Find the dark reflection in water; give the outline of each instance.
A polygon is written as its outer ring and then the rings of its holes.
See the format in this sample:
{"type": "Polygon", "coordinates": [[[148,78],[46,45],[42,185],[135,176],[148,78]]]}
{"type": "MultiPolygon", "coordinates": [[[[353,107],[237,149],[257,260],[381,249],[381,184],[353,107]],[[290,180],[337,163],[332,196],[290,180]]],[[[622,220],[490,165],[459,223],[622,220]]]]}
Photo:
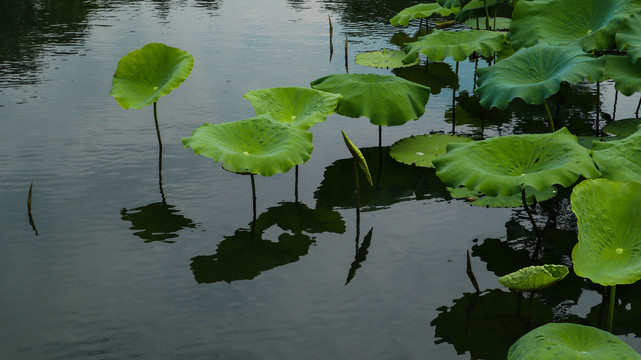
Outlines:
{"type": "Polygon", "coordinates": [[[440,93],[442,88],[447,88],[451,89],[458,88],[459,85],[457,76],[449,64],[442,62],[430,62],[428,66],[420,65],[404,68],[400,68],[392,70],[392,73],[404,79],[430,87],[430,93],[435,95],[440,93]]]}
{"type": "MultiPolygon", "coordinates": [[[[616,297],[617,301],[615,307],[612,333],[620,336],[631,334],[638,338],[641,337],[641,308],[641,283],[638,282],[631,285],[617,285],[616,290],[616,297]]],[[[592,325],[603,329],[607,329],[609,299],[605,298],[603,302],[592,307],[586,316],[586,320],[592,325]]],[[[605,292],[609,295],[609,290],[605,292]]],[[[603,288],[599,291],[603,292],[603,288]]]]}
{"type": "Polygon", "coordinates": [[[312,234],[325,232],[340,233],[345,233],[345,224],[338,212],[322,208],[310,209],[302,203],[284,202],[259,215],[253,227],[237,229],[233,236],[225,236],[223,241],[218,244],[216,254],[212,255],[203,255],[194,257],[190,266],[195,279],[199,283],[212,283],[222,281],[230,282],[238,280],[251,280],[263,272],[280,266],[295,262],[308,253],[309,247],[315,242],[315,238],[304,233],[312,234]],[[264,233],[275,225],[283,231],[278,237],[277,241],[263,239],[264,233]]]}
{"type": "Polygon", "coordinates": [[[476,130],[482,137],[486,128],[493,126],[501,126],[510,122],[512,114],[508,111],[494,108],[490,110],[484,108],[480,103],[480,96],[475,93],[470,94],[468,91],[461,91],[456,97],[456,110],[454,113],[451,106],[445,111],[445,121],[452,124],[452,117],[455,112],[457,126],[464,125],[476,130]]]}
{"type": "Polygon", "coordinates": [[[121,211],[122,220],[129,221],[132,223],[130,230],[134,230],[134,235],[142,238],[145,242],[162,241],[168,243],[176,242],[171,240],[179,236],[178,232],[185,228],[195,228],[196,224],[191,220],[178,213],[180,211],[174,208],[176,207],[168,204],[164,202],[158,202],[128,210],[123,208],[121,211]]]}
{"type": "Polygon", "coordinates": [[[359,240],[360,234],[357,230],[356,243],[356,249],[354,261],[352,263],[349,270],[345,285],[346,285],[353,279],[356,274],[356,271],[360,268],[362,264],[366,259],[368,252],[368,250],[371,244],[372,236],[373,232],[373,228],[371,228],[368,233],[364,236],[362,244],[359,245],[359,240]]]}

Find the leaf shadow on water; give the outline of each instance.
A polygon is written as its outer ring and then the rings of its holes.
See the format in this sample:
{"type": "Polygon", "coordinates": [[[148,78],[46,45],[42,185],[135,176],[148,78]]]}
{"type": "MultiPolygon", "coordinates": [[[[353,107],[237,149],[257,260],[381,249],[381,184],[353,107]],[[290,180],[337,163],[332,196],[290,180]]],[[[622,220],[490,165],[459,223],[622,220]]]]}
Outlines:
{"type": "Polygon", "coordinates": [[[127,210],[123,208],[121,211],[122,220],[130,221],[132,225],[129,230],[134,230],[134,234],[147,242],[161,241],[167,243],[174,243],[173,239],[179,237],[178,232],[185,228],[196,228],[197,224],[180,214],[178,210],[174,206],[163,202],[156,202],[143,206],[127,210]]]}

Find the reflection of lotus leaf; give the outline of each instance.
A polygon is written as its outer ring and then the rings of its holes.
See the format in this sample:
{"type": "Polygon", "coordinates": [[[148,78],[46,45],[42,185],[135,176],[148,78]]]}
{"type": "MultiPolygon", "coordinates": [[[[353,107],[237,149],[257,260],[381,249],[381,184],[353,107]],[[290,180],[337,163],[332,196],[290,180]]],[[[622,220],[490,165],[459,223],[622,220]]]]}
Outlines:
{"type": "Polygon", "coordinates": [[[431,62],[427,68],[421,66],[417,66],[406,68],[400,68],[392,70],[393,73],[399,77],[424,85],[430,88],[430,92],[435,95],[440,93],[442,88],[449,88],[454,89],[459,87],[458,78],[449,64],[442,62],[431,62]]]}
{"type": "Polygon", "coordinates": [[[625,137],[629,136],[637,132],[639,125],[641,125],[641,119],[635,118],[631,118],[629,119],[618,120],[604,126],[602,130],[607,133],[620,136],[625,137]]]}
{"type": "Polygon", "coordinates": [[[185,51],[158,43],[150,43],[140,49],[132,51],[120,60],[114,76],[110,95],[114,96],[119,104],[125,109],[133,108],[138,109],[145,107],[155,102],[161,97],[168,94],[177,87],[190,75],[194,62],[193,56],[185,51]]]}
{"type": "Polygon", "coordinates": [[[121,209],[122,220],[127,220],[131,222],[130,230],[135,230],[134,235],[138,236],[146,242],[158,241],[171,242],[169,239],[178,237],[177,232],[184,228],[194,228],[197,226],[191,220],[179,214],[175,207],[162,202],[158,202],[129,210],[125,209],[121,209]]]}
{"type": "Polygon", "coordinates": [[[419,59],[417,55],[414,59],[406,59],[406,53],[398,50],[388,50],[384,49],[383,51],[378,51],[363,53],[356,55],[355,60],[356,64],[378,68],[399,68],[413,66],[419,63],[419,59]]]}
{"type": "Polygon", "coordinates": [[[253,90],[246,93],[243,96],[250,101],[256,112],[257,116],[265,115],[274,121],[290,125],[299,129],[306,130],[317,123],[325,121],[326,117],[335,111],[340,95],[329,93],[307,88],[297,87],[289,87],[285,88],[273,88],[257,90],[253,90]]]}
{"type": "Polygon", "coordinates": [[[312,209],[301,203],[291,202],[281,202],[278,206],[269,208],[257,218],[254,231],[263,232],[273,225],[276,225],[283,230],[291,231],[295,233],[303,232],[316,234],[317,233],[329,232],[341,234],[345,232],[346,228],[341,216],[338,212],[327,209],[320,208],[312,209]]]}
{"type": "Polygon", "coordinates": [[[225,169],[232,172],[256,174],[266,176],[286,172],[296,165],[304,163],[310,158],[313,147],[312,142],[312,133],[277,123],[265,117],[257,117],[233,122],[223,123],[213,125],[206,123],[194,131],[191,137],[181,139],[184,145],[193,149],[195,154],[200,154],[212,159],[217,162],[222,162],[225,169]]]}
{"type": "Polygon", "coordinates": [[[511,56],[489,67],[477,69],[478,78],[477,82],[478,86],[477,91],[481,97],[481,103],[485,108],[497,107],[501,109],[507,108],[508,103],[517,97],[522,99],[529,104],[542,104],[546,98],[554,94],[559,90],[561,82],[565,81],[574,84],[584,81],[585,78],[594,81],[600,78],[604,68],[604,57],[598,58],[584,52],[578,44],[563,46],[553,46],[540,42],[535,46],[525,49],[521,49],[511,56]]]}
{"type": "Polygon", "coordinates": [[[514,290],[525,291],[537,291],[548,287],[564,278],[569,272],[568,268],[563,265],[547,265],[525,267],[515,272],[506,275],[499,278],[498,281],[502,285],[514,290]]]}
{"type": "Polygon", "coordinates": [[[429,98],[430,92],[429,88],[392,75],[362,74],[334,74],[316,80],[311,83],[312,88],[333,93],[338,93],[343,96],[339,101],[336,112],[344,116],[356,118],[363,116],[368,117],[371,123],[378,125],[391,126],[402,125],[412,119],[416,120],[424,114],[426,104],[429,98]]]}
{"type": "Polygon", "coordinates": [[[471,190],[476,190],[491,196],[502,195],[509,196],[519,193],[523,186],[530,186],[536,190],[543,191],[556,184],[566,187],[570,186],[581,176],[588,178],[600,176],[588,154],[588,150],[579,145],[576,137],[563,128],[551,134],[509,135],[475,142],[449,145],[446,154],[433,161],[439,177],[447,185],[453,187],[464,186],[471,190]]]}
{"type": "Polygon", "coordinates": [[[641,69],[641,63],[632,63],[628,56],[606,55],[605,68],[603,75],[602,80],[611,79],[615,82],[615,89],[619,91],[626,96],[630,96],[641,90],[641,69]]]}
{"type": "MultiPolygon", "coordinates": [[[[484,207],[501,208],[507,208],[522,207],[523,205],[521,194],[519,193],[509,196],[488,196],[476,191],[469,190],[468,188],[462,187],[457,188],[447,188],[453,198],[464,198],[469,201],[472,205],[484,207]]],[[[553,198],[557,193],[556,188],[553,186],[543,191],[538,191],[528,186],[525,187],[526,197],[526,202],[530,205],[553,198]]]]}
{"type": "Polygon", "coordinates": [[[604,179],[596,179],[583,181],[573,189],[571,197],[572,210],[578,219],[578,242],[572,252],[572,258],[576,274],[589,279],[596,283],[606,286],[621,284],[631,284],[641,279],[641,218],[638,214],[638,207],[641,202],[641,184],[636,182],[620,183],[604,179]]]}
{"type": "Polygon", "coordinates": [[[508,360],[545,360],[574,359],[602,359],[635,360],[641,359],[641,356],[622,340],[608,332],[593,327],[569,323],[549,323],[533,330],[524,335],[509,348],[508,360]]]}
{"type": "Polygon", "coordinates": [[[593,49],[607,49],[615,46],[615,35],[618,28],[623,19],[641,9],[641,2],[637,0],[530,0],[528,1],[519,1],[515,6],[512,17],[513,18],[510,31],[512,35],[511,40],[516,48],[533,46],[540,38],[552,45],[566,45],[577,40],[586,52],[593,49]]]}
{"type": "Polygon", "coordinates": [[[471,93],[467,91],[462,91],[456,95],[456,110],[454,114],[449,106],[445,112],[446,122],[451,123],[453,114],[455,115],[456,126],[464,125],[472,127],[484,129],[493,125],[497,125],[510,122],[512,119],[512,113],[508,111],[495,108],[489,109],[484,108],[480,103],[480,96],[476,93],[471,93]]]}
{"type": "Polygon", "coordinates": [[[637,12],[623,20],[616,34],[616,43],[619,50],[627,50],[627,55],[630,59],[632,61],[636,63],[641,57],[641,12],[637,12]]]}
{"type": "Polygon", "coordinates": [[[400,162],[408,165],[412,165],[424,167],[433,167],[432,160],[441,155],[445,154],[447,145],[453,143],[464,143],[473,141],[473,139],[465,137],[443,134],[424,134],[426,135],[413,136],[399,140],[391,146],[390,153],[391,157],[400,162]]]}
{"type": "Polygon", "coordinates": [[[609,142],[593,141],[592,157],[601,172],[603,177],[613,181],[621,182],[634,181],[641,182],[641,131],[638,131],[633,134],[623,139],[609,142]]]}
{"type": "Polygon", "coordinates": [[[484,56],[488,57],[501,50],[505,45],[505,34],[484,30],[440,31],[442,30],[435,30],[430,34],[422,37],[417,41],[405,44],[404,50],[411,56],[417,52],[426,55],[429,60],[436,61],[443,61],[446,57],[451,57],[456,61],[463,61],[469,56],[474,53],[479,53],[484,56]]]}
{"type": "Polygon", "coordinates": [[[460,8],[453,7],[455,8],[444,7],[436,3],[422,3],[404,9],[396,15],[390,20],[390,23],[395,26],[401,25],[406,26],[408,25],[410,20],[417,18],[422,19],[435,15],[439,15],[442,17],[446,17],[457,13],[460,8]]]}

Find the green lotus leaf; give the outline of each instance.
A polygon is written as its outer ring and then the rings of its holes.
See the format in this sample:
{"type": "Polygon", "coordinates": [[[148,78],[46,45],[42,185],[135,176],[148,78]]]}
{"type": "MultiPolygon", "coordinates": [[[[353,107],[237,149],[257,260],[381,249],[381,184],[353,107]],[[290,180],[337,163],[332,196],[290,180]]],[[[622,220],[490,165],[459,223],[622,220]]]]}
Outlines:
{"type": "Polygon", "coordinates": [[[442,6],[437,3],[422,3],[404,9],[390,19],[390,23],[395,26],[401,25],[403,26],[407,26],[410,20],[417,18],[421,19],[436,15],[443,17],[447,17],[457,13],[460,8],[460,3],[458,8],[456,7],[451,8],[442,6]]]}
{"type": "Polygon", "coordinates": [[[213,124],[205,123],[194,131],[191,137],[183,138],[182,142],[185,147],[191,147],[196,155],[202,155],[212,159],[216,162],[222,162],[225,169],[231,172],[257,174],[263,176],[268,176],[289,171],[293,166],[304,163],[310,158],[313,149],[312,133],[275,122],[266,117],[257,117],[227,123],[213,124]]]}
{"type": "Polygon", "coordinates": [[[634,134],[637,130],[639,125],[641,125],[641,119],[637,118],[631,118],[629,119],[624,119],[615,121],[604,126],[602,130],[607,133],[624,137],[634,134]]]}
{"type": "Polygon", "coordinates": [[[372,178],[366,161],[361,151],[354,144],[349,138],[343,130],[341,130],[342,135],[345,143],[348,149],[352,155],[354,159],[358,164],[366,178],[371,187],[373,185],[372,178]]]}
{"type": "Polygon", "coordinates": [[[490,29],[486,29],[486,17],[485,16],[478,18],[471,18],[464,21],[465,25],[469,27],[474,29],[491,30],[509,30],[511,22],[511,18],[499,17],[495,17],[497,18],[492,17],[489,19],[490,29]]]}
{"type": "Polygon", "coordinates": [[[497,280],[500,284],[513,290],[524,291],[537,291],[545,288],[563,279],[569,272],[568,268],[563,265],[553,265],[547,264],[540,266],[530,266],[511,273],[501,277],[497,280]]]}
{"type": "Polygon", "coordinates": [[[490,196],[509,196],[519,193],[523,186],[530,186],[540,192],[556,184],[567,188],[582,176],[586,178],[596,177],[600,175],[588,154],[588,150],[579,145],[576,138],[565,127],[555,132],[548,134],[510,135],[467,143],[448,145],[446,154],[433,160],[438,176],[447,186],[454,187],[464,186],[490,196]]]}
{"type": "Polygon", "coordinates": [[[443,61],[446,57],[451,57],[456,61],[462,61],[466,59],[473,53],[479,53],[483,56],[489,57],[503,49],[506,43],[504,34],[485,30],[474,30],[448,31],[434,30],[431,34],[421,37],[418,41],[406,43],[404,49],[408,56],[413,56],[417,53],[425,54],[429,60],[436,61],[443,61]]]}
{"type": "Polygon", "coordinates": [[[356,55],[355,60],[356,64],[378,68],[399,68],[413,66],[419,63],[419,57],[415,56],[414,60],[407,58],[407,54],[405,52],[397,50],[390,51],[385,49],[382,51],[378,51],[363,53],[356,55]]]}
{"type": "Polygon", "coordinates": [[[630,96],[639,91],[641,91],[641,63],[635,63],[631,62],[628,56],[624,55],[620,56],[612,55],[605,55],[605,69],[601,80],[612,79],[615,83],[615,89],[619,91],[626,96],[630,96]]]}
{"type": "Polygon", "coordinates": [[[392,75],[362,74],[334,74],[314,80],[311,84],[312,88],[323,91],[340,94],[344,96],[339,100],[336,112],[344,116],[356,118],[363,116],[368,117],[374,125],[394,126],[401,125],[412,119],[416,120],[424,114],[426,105],[430,94],[430,88],[392,75]]]}
{"type": "Polygon", "coordinates": [[[636,182],[619,183],[605,179],[584,180],[574,188],[571,195],[571,207],[578,220],[578,242],[573,249],[572,256],[575,273],[579,276],[588,278],[594,282],[606,286],[634,283],[641,278],[641,219],[638,215],[638,207],[641,200],[641,184],[636,182]]]}
{"type": "Polygon", "coordinates": [[[559,90],[561,82],[565,81],[572,84],[576,84],[587,79],[593,82],[600,78],[604,69],[604,57],[596,58],[584,52],[577,43],[566,46],[554,46],[541,42],[535,46],[518,50],[515,54],[489,67],[477,69],[478,78],[477,82],[478,86],[477,91],[481,97],[481,104],[487,108],[496,107],[500,109],[506,109],[509,102],[518,97],[522,99],[529,104],[542,104],[546,98],[554,94],[559,90]]]}
{"type": "Polygon", "coordinates": [[[390,156],[401,163],[423,167],[434,167],[431,160],[446,153],[446,144],[455,143],[462,143],[474,141],[473,139],[465,137],[443,134],[424,134],[426,135],[413,136],[399,140],[391,146],[390,152],[390,156]]]}
{"type": "Polygon", "coordinates": [[[472,0],[465,5],[458,13],[456,16],[456,20],[460,22],[464,22],[468,19],[473,18],[482,18],[486,17],[485,6],[487,5],[488,10],[493,12],[495,7],[501,4],[505,0],[487,0],[485,5],[484,0],[472,0]]]}
{"type": "MultiPolygon", "coordinates": [[[[508,353],[507,360],[547,360],[570,359],[602,359],[635,360],[641,359],[640,355],[618,337],[608,332],[593,327],[569,323],[549,323],[533,330],[524,335],[511,346],[508,353]]],[[[528,1],[519,1],[520,4],[528,1]]]]}
{"type": "Polygon", "coordinates": [[[623,20],[616,34],[615,39],[617,46],[621,51],[626,50],[629,58],[636,63],[641,57],[641,13],[637,12],[623,20]]]}
{"type": "MultiPolygon", "coordinates": [[[[452,188],[447,187],[448,190],[453,198],[462,198],[467,200],[474,206],[493,208],[515,208],[523,206],[522,197],[520,193],[509,196],[488,196],[476,191],[470,190],[466,187],[452,188]]],[[[542,191],[536,190],[529,186],[525,187],[527,205],[530,205],[550,199],[557,195],[556,187],[552,186],[542,191]]]]}
{"type": "Polygon", "coordinates": [[[253,90],[246,93],[243,96],[250,101],[256,112],[257,116],[264,115],[277,122],[290,125],[303,130],[307,130],[316,123],[325,121],[326,117],[334,112],[341,96],[337,94],[330,93],[307,88],[297,87],[285,87],[283,88],[273,88],[257,90],[253,90]]]}
{"type": "Polygon", "coordinates": [[[448,8],[460,8],[461,4],[460,5],[460,0],[437,0],[437,3],[442,6],[448,8]]]}
{"type": "Polygon", "coordinates": [[[641,131],[638,131],[633,134],[623,139],[607,142],[596,141],[593,143],[592,158],[597,165],[603,177],[613,181],[621,182],[634,181],[641,182],[641,131]]]}
{"type": "Polygon", "coordinates": [[[552,45],[566,45],[578,40],[585,51],[607,49],[615,46],[615,34],[620,24],[625,18],[641,9],[641,1],[637,0],[539,0],[529,0],[516,3],[512,16],[511,33],[511,40],[515,48],[528,47],[535,44],[541,39],[552,45]]]}
{"type": "Polygon", "coordinates": [[[140,49],[132,51],[120,60],[113,78],[112,87],[110,93],[124,109],[141,109],[155,102],[161,97],[168,94],[174,89],[178,88],[183,81],[190,75],[194,62],[193,56],[185,51],[159,43],[150,43],[140,49]]]}

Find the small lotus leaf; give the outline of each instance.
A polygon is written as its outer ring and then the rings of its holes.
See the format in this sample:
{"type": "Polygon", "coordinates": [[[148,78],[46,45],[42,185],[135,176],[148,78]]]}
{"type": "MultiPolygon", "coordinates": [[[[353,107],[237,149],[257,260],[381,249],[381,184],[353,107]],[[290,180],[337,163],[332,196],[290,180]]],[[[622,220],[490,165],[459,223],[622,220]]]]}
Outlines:
{"type": "Polygon", "coordinates": [[[638,208],[641,201],[641,184],[636,182],[619,183],[605,179],[584,180],[574,188],[571,195],[571,207],[578,220],[578,242],[573,249],[572,256],[575,273],[582,277],[588,278],[594,282],[606,286],[634,283],[641,278],[641,218],[638,214],[638,208]]]}
{"type": "Polygon", "coordinates": [[[497,18],[492,17],[489,19],[490,29],[486,29],[486,17],[484,16],[480,18],[472,18],[465,20],[465,24],[469,27],[474,29],[491,30],[509,30],[511,22],[511,18],[499,17],[495,17],[497,18]]]}
{"type": "Polygon", "coordinates": [[[600,175],[588,154],[588,150],[578,144],[577,139],[565,127],[551,134],[509,135],[468,143],[448,145],[446,154],[433,160],[439,178],[450,187],[464,186],[490,196],[509,196],[519,193],[523,186],[530,186],[537,190],[542,191],[556,184],[566,187],[570,186],[582,176],[586,178],[596,177],[600,175]]]}
{"type": "Polygon", "coordinates": [[[366,178],[371,187],[373,185],[372,178],[365,158],[360,150],[354,144],[349,138],[343,130],[341,130],[342,135],[345,143],[348,149],[352,155],[354,159],[358,164],[366,178]]]}
{"type": "Polygon", "coordinates": [[[577,43],[566,46],[554,46],[541,42],[535,46],[519,50],[511,56],[489,67],[477,69],[478,78],[477,82],[478,86],[477,91],[481,97],[481,104],[487,108],[496,107],[500,109],[506,109],[509,102],[518,97],[522,99],[529,104],[542,104],[546,98],[554,94],[559,90],[561,82],[565,81],[575,85],[587,78],[592,82],[600,78],[604,68],[604,57],[596,58],[584,52],[577,43]]]}
{"type": "Polygon", "coordinates": [[[437,0],[437,3],[442,6],[447,8],[451,8],[456,7],[460,8],[461,4],[460,5],[460,0],[437,0]]]}
{"type": "Polygon", "coordinates": [[[631,61],[636,63],[641,57],[641,12],[637,12],[623,20],[616,34],[615,38],[617,46],[621,51],[626,50],[627,54],[631,61]]]}
{"type": "Polygon", "coordinates": [[[592,158],[597,165],[603,177],[613,181],[621,182],[634,181],[641,182],[641,131],[638,131],[633,134],[623,139],[606,142],[597,141],[593,142],[592,158]]]}
{"type": "Polygon", "coordinates": [[[410,57],[417,53],[425,54],[429,60],[436,61],[441,61],[448,57],[452,57],[456,61],[462,61],[474,53],[479,53],[483,56],[489,57],[495,53],[500,51],[506,46],[505,34],[484,30],[440,31],[442,30],[434,30],[431,34],[421,37],[418,41],[406,43],[404,50],[410,57]]]}
{"type": "Polygon", "coordinates": [[[524,291],[537,291],[545,288],[563,279],[569,272],[568,268],[563,265],[553,265],[548,264],[540,266],[531,266],[523,268],[517,271],[501,277],[498,280],[499,283],[513,290],[524,291]]]}
{"type": "Polygon", "coordinates": [[[271,119],[277,122],[290,125],[303,130],[307,130],[316,123],[325,121],[326,117],[334,112],[341,96],[338,94],[329,93],[312,89],[299,87],[287,87],[283,88],[273,88],[257,90],[253,90],[246,93],[243,96],[250,101],[256,112],[257,116],[265,115],[271,119]]]}
{"type": "Polygon", "coordinates": [[[390,156],[401,163],[423,167],[434,167],[431,160],[446,153],[446,144],[455,143],[462,143],[474,141],[473,139],[465,137],[443,134],[424,134],[426,135],[413,136],[399,140],[391,146],[390,152],[390,156]]]}
{"type": "Polygon", "coordinates": [[[110,93],[124,109],[141,109],[155,102],[161,97],[170,93],[173,89],[178,88],[183,81],[190,75],[194,62],[193,56],[182,50],[158,43],[150,43],[140,49],[132,51],[120,60],[113,78],[112,87],[110,93]]]}
{"type": "Polygon", "coordinates": [[[401,25],[403,26],[407,26],[410,20],[417,18],[421,19],[429,17],[434,15],[438,15],[442,17],[446,17],[457,13],[460,8],[460,3],[459,8],[455,7],[454,8],[444,7],[436,3],[422,3],[404,9],[392,18],[390,19],[390,23],[395,26],[401,25]]]}
{"type": "Polygon", "coordinates": [[[585,51],[607,49],[615,46],[615,34],[623,19],[641,9],[641,2],[637,0],[539,0],[531,0],[527,1],[519,1],[515,6],[512,17],[511,32],[511,40],[515,48],[528,47],[536,44],[541,39],[552,45],[566,45],[578,40],[585,51]]]}
{"type": "Polygon", "coordinates": [[[311,83],[312,88],[323,91],[340,94],[343,96],[339,101],[336,112],[342,115],[355,118],[363,116],[368,117],[371,123],[376,125],[393,126],[402,125],[410,120],[417,119],[424,114],[426,105],[430,94],[430,88],[392,75],[362,74],[333,74],[316,80],[311,83]]]}
{"type": "Polygon", "coordinates": [[[419,63],[419,59],[416,55],[413,60],[411,58],[407,58],[407,54],[403,51],[393,50],[392,51],[383,49],[383,51],[378,51],[363,53],[356,55],[355,60],[356,64],[378,68],[399,68],[413,66],[419,63]]]}
{"type": "Polygon", "coordinates": [[[185,147],[191,147],[196,155],[200,154],[212,159],[216,162],[221,162],[226,170],[239,173],[248,173],[268,176],[289,171],[293,166],[304,163],[310,158],[313,149],[312,133],[275,122],[266,117],[257,117],[238,121],[216,124],[206,123],[194,131],[191,137],[183,138],[182,141],[185,147]]]}
{"type": "Polygon", "coordinates": [[[615,121],[604,126],[602,130],[607,133],[624,137],[634,134],[637,130],[639,125],[641,125],[641,119],[637,118],[629,118],[615,121]]]}
{"type": "Polygon", "coordinates": [[[549,323],[533,330],[524,335],[511,346],[508,353],[507,360],[549,360],[572,359],[606,359],[629,360],[640,360],[641,356],[622,340],[611,333],[593,327],[569,323],[549,323]]]}
{"type": "MultiPolygon", "coordinates": [[[[509,196],[488,196],[476,191],[470,190],[464,187],[454,188],[448,188],[447,188],[453,198],[463,198],[469,201],[472,205],[481,207],[494,208],[515,208],[523,206],[522,197],[520,193],[509,196]]],[[[529,186],[525,186],[525,191],[527,204],[530,205],[550,199],[557,195],[556,187],[552,186],[545,190],[541,191],[536,190],[529,186]]]]}
{"type": "Polygon", "coordinates": [[[605,69],[601,80],[612,79],[615,83],[615,89],[619,91],[626,96],[630,96],[639,91],[641,91],[641,62],[637,63],[631,62],[629,57],[625,55],[620,56],[612,55],[605,55],[605,69]]]}

